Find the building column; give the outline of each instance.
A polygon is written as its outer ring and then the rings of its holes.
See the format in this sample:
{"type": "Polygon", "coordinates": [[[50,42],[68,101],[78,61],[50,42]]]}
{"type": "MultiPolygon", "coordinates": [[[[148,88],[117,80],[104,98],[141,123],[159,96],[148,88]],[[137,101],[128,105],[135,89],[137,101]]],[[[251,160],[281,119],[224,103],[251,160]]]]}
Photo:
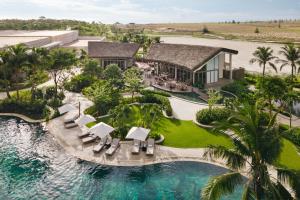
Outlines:
{"type": "Polygon", "coordinates": [[[229,54],[229,65],[230,75],[230,79],[231,81],[233,77],[232,72],[232,54],[229,54]]]}
{"type": "Polygon", "coordinates": [[[195,82],[195,72],[193,70],[192,75],[192,83],[194,86],[195,82]]]}
{"type": "Polygon", "coordinates": [[[177,67],[175,65],[175,79],[177,82],[177,67]]]}

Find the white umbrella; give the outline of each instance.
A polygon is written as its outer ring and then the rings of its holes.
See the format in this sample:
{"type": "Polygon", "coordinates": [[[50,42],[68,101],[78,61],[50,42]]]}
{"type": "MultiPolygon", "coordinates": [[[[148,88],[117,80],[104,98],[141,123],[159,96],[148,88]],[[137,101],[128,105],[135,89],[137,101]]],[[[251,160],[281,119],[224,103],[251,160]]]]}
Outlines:
{"type": "Polygon", "coordinates": [[[107,136],[116,129],[114,129],[114,128],[102,122],[99,123],[94,126],[90,128],[90,133],[91,133],[101,138],[103,138],[107,136]]]}
{"type": "Polygon", "coordinates": [[[151,130],[140,127],[132,127],[129,131],[126,137],[126,139],[134,139],[142,141],[145,141],[150,131],[151,130]]]}
{"type": "Polygon", "coordinates": [[[71,104],[66,104],[58,108],[59,113],[62,114],[66,113],[73,110],[76,110],[77,108],[71,104]]]}
{"type": "Polygon", "coordinates": [[[96,120],[95,118],[90,115],[82,115],[82,116],[75,120],[75,123],[79,124],[77,125],[79,126],[83,126],[91,122],[95,122],[96,120]]]}

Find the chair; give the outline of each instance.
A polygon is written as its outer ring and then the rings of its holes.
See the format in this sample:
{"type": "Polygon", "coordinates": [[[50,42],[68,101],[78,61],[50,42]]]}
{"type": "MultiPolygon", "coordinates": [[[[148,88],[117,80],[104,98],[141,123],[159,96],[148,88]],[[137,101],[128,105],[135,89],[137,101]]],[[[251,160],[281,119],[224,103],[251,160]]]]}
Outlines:
{"type": "Polygon", "coordinates": [[[83,138],[89,136],[90,135],[90,131],[88,130],[84,130],[86,131],[82,131],[82,133],[78,135],[79,138],[83,138]]]}
{"type": "Polygon", "coordinates": [[[117,149],[120,145],[119,142],[120,144],[120,139],[116,138],[114,138],[112,142],[112,144],[110,148],[105,152],[106,154],[106,155],[110,156],[114,154],[117,149]]]}
{"type": "Polygon", "coordinates": [[[64,122],[65,124],[74,122],[78,117],[79,119],[79,114],[77,110],[73,110],[73,111],[68,112],[64,118],[64,122]]]}
{"type": "Polygon", "coordinates": [[[105,138],[102,138],[98,144],[94,146],[93,151],[95,153],[99,153],[103,148],[106,144],[108,138],[107,137],[103,137],[105,138]]]}
{"type": "Polygon", "coordinates": [[[150,137],[147,141],[147,148],[146,155],[153,155],[154,154],[155,140],[151,138],[150,137]]]}
{"type": "Polygon", "coordinates": [[[93,142],[97,139],[97,136],[94,135],[90,135],[90,136],[83,138],[82,141],[83,144],[87,144],[93,142]]]}
{"type": "Polygon", "coordinates": [[[68,129],[73,128],[78,126],[79,125],[74,122],[70,122],[72,123],[65,123],[65,128],[68,129]]]}
{"type": "Polygon", "coordinates": [[[140,150],[141,141],[139,140],[133,140],[132,152],[131,150],[132,154],[138,154],[140,150]]]}

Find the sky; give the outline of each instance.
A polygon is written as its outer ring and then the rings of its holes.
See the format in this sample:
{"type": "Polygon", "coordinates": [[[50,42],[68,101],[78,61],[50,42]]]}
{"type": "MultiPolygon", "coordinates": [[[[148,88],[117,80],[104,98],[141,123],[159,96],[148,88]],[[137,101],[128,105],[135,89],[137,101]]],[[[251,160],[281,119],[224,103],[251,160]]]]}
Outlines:
{"type": "Polygon", "coordinates": [[[169,23],[180,22],[184,23],[191,22],[215,22],[236,20],[237,21],[263,20],[282,19],[300,19],[300,0],[0,0],[0,18],[5,19],[12,18],[31,19],[35,19],[41,16],[57,19],[74,19],[88,21],[93,21],[105,23],[113,23],[117,22],[124,23],[169,23]]]}

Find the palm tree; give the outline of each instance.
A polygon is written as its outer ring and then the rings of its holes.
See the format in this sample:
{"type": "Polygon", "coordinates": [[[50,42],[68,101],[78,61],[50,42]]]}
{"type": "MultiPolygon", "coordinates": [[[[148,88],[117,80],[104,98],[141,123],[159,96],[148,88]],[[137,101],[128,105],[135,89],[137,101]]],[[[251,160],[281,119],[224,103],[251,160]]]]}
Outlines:
{"type": "Polygon", "coordinates": [[[38,81],[39,77],[39,71],[43,70],[45,68],[47,61],[46,62],[46,57],[48,54],[48,50],[44,48],[32,48],[28,54],[28,63],[30,74],[31,89],[32,99],[34,98],[34,94],[36,87],[36,82],[38,81]]]}
{"type": "Polygon", "coordinates": [[[1,80],[1,81],[5,86],[6,93],[8,98],[11,98],[10,91],[9,93],[10,78],[9,78],[11,75],[11,69],[8,65],[9,54],[8,53],[6,50],[0,52],[0,71],[2,75],[3,80],[1,80]]]}
{"type": "Polygon", "coordinates": [[[272,60],[276,59],[278,57],[273,56],[273,50],[269,47],[258,47],[256,51],[253,54],[254,58],[251,59],[250,62],[252,64],[257,62],[259,65],[263,67],[263,78],[265,75],[265,71],[267,64],[277,73],[277,69],[273,62],[272,64],[272,60]]]}
{"type": "Polygon", "coordinates": [[[13,78],[16,85],[17,97],[18,100],[19,98],[19,87],[18,85],[21,80],[22,76],[23,74],[24,76],[24,69],[27,64],[28,64],[27,59],[28,47],[23,44],[17,44],[17,45],[9,47],[7,51],[8,51],[9,55],[8,65],[12,68],[13,72],[13,78]]]}
{"type": "MultiPolygon", "coordinates": [[[[297,69],[297,65],[300,65],[300,50],[299,46],[298,48],[293,44],[288,44],[281,48],[282,49],[279,53],[285,57],[285,59],[278,59],[277,62],[282,64],[280,68],[281,71],[285,66],[290,66],[291,68],[291,73],[292,79],[293,81],[294,73],[297,69]]],[[[300,66],[298,69],[298,73],[300,73],[300,66]]]]}
{"type": "Polygon", "coordinates": [[[267,166],[272,164],[278,157],[281,150],[281,143],[276,122],[276,114],[269,118],[262,110],[258,109],[258,103],[251,105],[247,103],[243,103],[243,105],[237,106],[227,121],[217,123],[216,132],[224,134],[229,130],[235,134],[231,139],[234,146],[234,149],[228,149],[221,146],[212,146],[207,149],[205,153],[205,157],[221,158],[225,160],[227,166],[231,171],[225,174],[219,176],[213,177],[202,191],[201,195],[203,200],[215,200],[226,194],[232,193],[237,185],[244,185],[243,195],[242,199],[246,200],[259,199],[272,199],[276,200],[287,199],[292,199],[292,195],[285,188],[281,183],[287,180],[290,184],[291,188],[295,191],[296,198],[300,196],[299,180],[295,172],[276,168],[279,178],[271,177],[267,166]],[[241,170],[244,170],[248,178],[247,180],[242,179],[241,170]]]}
{"type": "Polygon", "coordinates": [[[286,109],[287,107],[290,116],[289,117],[289,125],[291,129],[292,127],[292,115],[293,117],[292,113],[293,107],[295,102],[300,100],[300,98],[299,93],[296,92],[292,90],[291,90],[287,92],[286,92],[283,97],[283,104],[286,109]]]}

